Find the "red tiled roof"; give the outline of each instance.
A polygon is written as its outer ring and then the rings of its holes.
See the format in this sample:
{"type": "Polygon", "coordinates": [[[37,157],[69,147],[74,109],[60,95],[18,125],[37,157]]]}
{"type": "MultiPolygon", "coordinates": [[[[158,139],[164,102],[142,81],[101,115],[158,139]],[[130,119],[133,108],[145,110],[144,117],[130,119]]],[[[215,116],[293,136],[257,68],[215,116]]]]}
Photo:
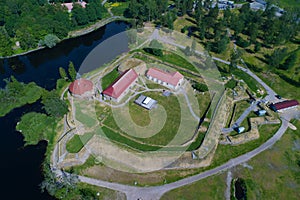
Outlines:
{"type": "MultiPolygon", "coordinates": [[[[62,3],[61,5],[66,7],[68,10],[69,11],[71,11],[73,8],[73,3],[72,2],[70,3],[62,3]]],[[[79,2],[74,2],[82,6],[82,8],[86,8],[86,4],[88,4],[84,1],[81,2],[77,1],[79,2]]]]}
{"type": "Polygon", "coordinates": [[[177,85],[179,81],[183,78],[183,75],[178,72],[174,72],[170,73],[164,71],[157,68],[150,68],[147,73],[147,76],[151,76],[152,77],[172,85],[175,86],[177,85]]]}
{"type": "Polygon", "coordinates": [[[74,94],[80,95],[84,94],[84,93],[92,90],[93,88],[93,83],[91,81],[84,79],[78,79],[76,80],[70,84],[69,89],[70,92],[74,94]]]}
{"type": "Polygon", "coordinates": [[[122,95],[125,90],[138,78],[138,74],[136,73],[134,69],[130,69],[126,71],[119,77],[107,88],[103,91],[103,95],[104,94],[117,99],[118,98],[122,95]]]}
{"type": "Polygon", "coordinates": [[[299,105],[299,102],[296,100],[285,100],[287,101],[278,102],[280,103],[275,103],[274,106],[277,110],[285,109],[286,108],[295,106],[299,105]]]}

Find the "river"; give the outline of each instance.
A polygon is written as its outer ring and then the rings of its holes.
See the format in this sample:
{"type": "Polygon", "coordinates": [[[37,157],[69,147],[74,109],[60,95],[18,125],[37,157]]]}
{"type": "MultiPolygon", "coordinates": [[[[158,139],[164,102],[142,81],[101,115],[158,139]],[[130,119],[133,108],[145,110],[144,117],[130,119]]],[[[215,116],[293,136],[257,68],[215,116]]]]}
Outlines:
{"type": "MultiPolygon", "coordinates": [[[[0,170],[1,168],[1,199],[30,199],[45,200],[54,198],[45,193],[41,193],[39,186],[42,180],[41,166],[47,146],[47,142],[41,142],[37,145],[24,147],[23,137],[19,132],[15,131],[16,124],[24,113],[32,111],[41,111],[41,107],[40,103],[30,104],[14,110],[4,117],[0,118],[0,123],[2,138],[0,141],[1,159],[0,170]]],[[[0,87],[4,87],[5,83],[3,80],[13,75],[19,80],[26,83],[32,81],[49,90],[55,88],[56,81],[59,77],[58,67],[63,67],[67,69],[69,61],[73,62],[77,70],[85,58],[95,47],[106,39],[121,32],[126,30],[128,24],[121,22],[113,22],[87,35],[76,38],[63,41],[55,47],[51,49],[45,49],[31,53],[27,55],[19,56],[13,58],[0,60],[0,87]]],[[[115,51],[114,47],[105,50],[99,58],[97,66],[108,62],[114,56],[111,52],[118,54],[122,51],[124,52],[128,50],[127,45],[122,46],[118,46],[119,51],[115,51]]]]}

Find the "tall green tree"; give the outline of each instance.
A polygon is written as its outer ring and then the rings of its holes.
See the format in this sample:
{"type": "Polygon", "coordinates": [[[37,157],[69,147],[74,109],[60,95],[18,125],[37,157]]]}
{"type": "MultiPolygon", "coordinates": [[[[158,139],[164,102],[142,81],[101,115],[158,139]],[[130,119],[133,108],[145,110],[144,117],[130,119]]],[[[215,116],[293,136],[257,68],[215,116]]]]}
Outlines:
{"type": "Polygon", "coordinates": [[[68,70],[70,78],[71,78],[71,82],[72,81],[76,80],[77,73],[75,68],[73,62],[70,61],[69,64],[68,70]]]}
{"type": "Polygon", "coordinates": [[[60,67],[59,68],[59,73],[61,78],[67,80],[68,78],[68,76],[64,68],[60,67]]]}

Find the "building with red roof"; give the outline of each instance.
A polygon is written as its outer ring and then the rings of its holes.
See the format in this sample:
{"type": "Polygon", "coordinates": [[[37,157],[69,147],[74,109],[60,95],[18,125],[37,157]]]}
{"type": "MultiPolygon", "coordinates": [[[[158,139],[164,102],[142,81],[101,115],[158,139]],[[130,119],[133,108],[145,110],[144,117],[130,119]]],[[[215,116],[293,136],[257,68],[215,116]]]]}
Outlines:
{"type": "Polygon", "coordinates": [[[75,96],[89,96],[93,95],[94,91],[94,85],[92,81],[80,78],[71,83],[69,87],[69,91],[75,96]]]}
{"type": "Polygon", "coordinates": [[[178,88],[182,83],[184,79],[184,76],[178,72],[167,72],[157,68],[151,68],[147,71],[146,75],[148,79],[153,81],[157,83],[172,89],[177,90],[178,88]]]}
{"type": "Polygon", "coordinates": [[[138,75],[134,69],[131,69],[127,70],[120,76],[107,88],[102,92],[103,96],[107,99],[118,102],[127,94],[130,88],[134,85],[138,78],[138,75]]]}
{"type": "Polygon", "coordinates": [[[273,111],[278,112],[293,108],[297,107],[299,104],[300,103],[296,100],[285,100],[287,101],[283,101],[278,103],[272,104],[269,106],[273,111]]]}
{"type": "MultiPolygon", "coordinates": [[[[72,11],[73,7],[73,2],[69,2],[71,3],[62,3],[61,5],[67,8],[69,13],[72,11]]],[[[87,3],[84,1],[79,1],[74,3],[81,5],[82,8],[86,8],[87,3]]]]}

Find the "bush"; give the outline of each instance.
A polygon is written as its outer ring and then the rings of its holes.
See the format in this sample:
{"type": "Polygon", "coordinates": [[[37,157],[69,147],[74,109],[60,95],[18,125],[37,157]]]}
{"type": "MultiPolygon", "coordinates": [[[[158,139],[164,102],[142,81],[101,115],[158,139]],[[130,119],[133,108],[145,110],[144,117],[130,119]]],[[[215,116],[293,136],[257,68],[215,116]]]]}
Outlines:
{"type": "Polygon", "coordinates": [[[24,139],[26,143],[25,145],[34,145],[38,143],[39,141],[44,140],[49,140],[54,133],[55,135],[55,119],[52,117],[50,117],[45,114],[33,112],[29,112],[31,113],[27,113],[21,117],[21,121],[17,124],[16,129],[22,133],[24,137],[24,139]]]}
{"type": "Polygon", "coordinates": [[[244,48],[248,47],[249,45],[250,47],[250,42],[249,42],[245,40],[239,36],[238,36],[236,40],[236,44],[241,47],[244,48]]]}
{"type": "Polygon", "coordinates": [[[236,87],[237,83],[237,81],[233,79],[231,79],[225,84],[225,88],[235,89],[234,88],[236,87]]]}
{"type": "Polygon", "coordinates": [[[196,90],[200,92],[204,92],[208,91],[208,86],[206,84],[202,83],[200,83],[194,82],[192,85],[192,87],[196,90]]]}

